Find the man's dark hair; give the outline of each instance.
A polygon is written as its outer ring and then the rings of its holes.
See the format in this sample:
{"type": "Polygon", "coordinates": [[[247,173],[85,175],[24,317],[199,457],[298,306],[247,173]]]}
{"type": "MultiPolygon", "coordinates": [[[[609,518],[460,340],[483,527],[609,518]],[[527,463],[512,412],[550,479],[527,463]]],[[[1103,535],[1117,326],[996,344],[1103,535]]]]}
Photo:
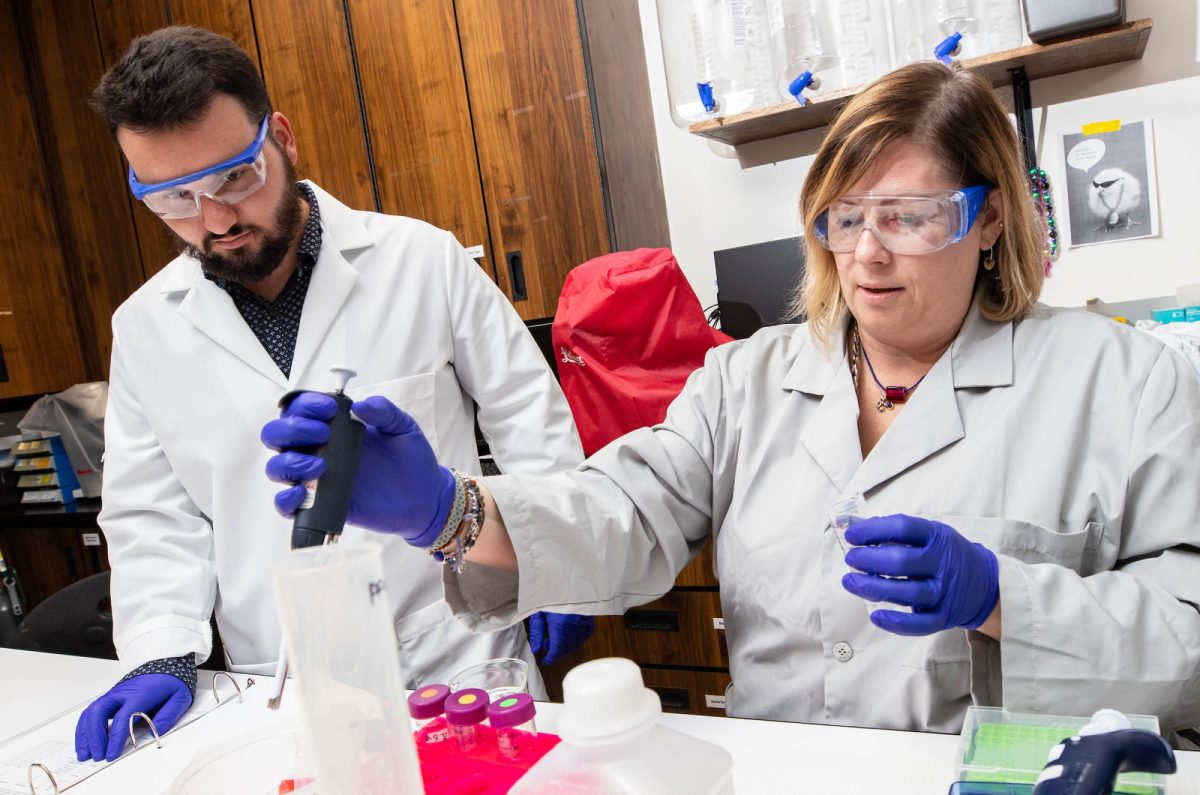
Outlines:
{"type": "Polygon", "coordinates": [[[91,106],[104,119],[114,137],[120,126],[139,133],[152,133],[197,122],[218,94],[230,95],[239,102],[253,123],[257,123],[272,111],[266,88],[251,58],[230,39],[200,28],[173,25],[134,39],[116,64],[104,75],[92,94],[91,106]]]}

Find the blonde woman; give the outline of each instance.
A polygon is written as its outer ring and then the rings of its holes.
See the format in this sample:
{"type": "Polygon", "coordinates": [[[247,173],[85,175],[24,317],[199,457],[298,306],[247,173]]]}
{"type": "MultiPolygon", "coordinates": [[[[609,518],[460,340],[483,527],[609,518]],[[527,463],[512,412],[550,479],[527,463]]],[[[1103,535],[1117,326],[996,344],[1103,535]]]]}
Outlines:
{"type": "MultiPolygon", "coordinates": [[[[1040,232],[1013,129],[990,87],[976,75],[922,62],[888,74],[851,100],[830,129],[806,180],[801,200],[809,263],[799,303],[807,323],[774,327],[710,353],[660,425],[618,439],[572,472],[549,477],[505,476],[476,482],[438,466],[420,431],[407,415],[383,399],[370,398],[355,409],[371,428],[356,494],[356,524],[403,536],[455,565],[444,578],[451,607],[475,629],[505,627],[538,610],[616,614],[665,594],[688,559],[713,536],[733,681],[726,707],[731,716],[954,732],[971,702],[1025,711],[1085,715],[1102,706],[1158,715],[1165,730],[1200,723],[1200,385],[1180,358],[1154,339],[1095,316],[1036,304],[1043,280],[1040,232]],[[859,492],[864,500],[843,544],[833,526],[832,503],[859,492]]],[[[263,429],[267,443],[282,450],[319,437],[330,408],[317,396],[263,429]]],[[[271,469],[276,479],[300,481],[294,460],[279,456],[271,469]]],[[[298,504],[299,486],[279,493],[276,506],[287,514],[298,504]]]]}

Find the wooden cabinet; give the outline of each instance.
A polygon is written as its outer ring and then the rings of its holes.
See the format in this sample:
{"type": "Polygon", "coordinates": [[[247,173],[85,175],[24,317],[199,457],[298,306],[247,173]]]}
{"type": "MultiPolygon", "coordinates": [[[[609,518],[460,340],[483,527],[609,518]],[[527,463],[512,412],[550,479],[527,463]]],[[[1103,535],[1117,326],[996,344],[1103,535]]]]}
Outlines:
{"type": "Polygon", "coordinates": [[[349,0],[348,6],[353,29],[364,110],[371,137],[374,174],[382,212],[411,215],[453,232],[465,247],[482,246],[487,252],[480,265],[495,279],[479,165],[462,58],[446,56],[460,51],[457,19],[454,0],[411,0],[402,4],[379,3],[374,0],[349,0]]]}
{"type": "Polygon", "coordinates": [[[575,4],[549,0],[457,0],[456,9],[491,240],[491,256],[498,282],[525,320],[553,315],[566,274],[577,264],[611,250],[601,190],[598,154],[575,4]]]}
{"type": "Polygon", "coordinates": [[[665,711],[698,714],[724,715],[724,694],[731,681],[718,586],[714,575],[710,543],[677,577],[675,588],[662,598],[630,610],[621,616],[596,616],[596,631],[581,650],[552,665],[541,668],[551,699],[562,699],[562,679],[570,669],[586,661],[611,656],[629,658],[640,665],[645,684],[659,693],[665,711]]]}
{"type": "Polygon", "coordinates": [[[622,617],[606,618],[598,629],[598,641],[612,648],[623,647],[627,654],[622,654],[640,664],[681,667],[728,668],[728,656],[723,635],[719,594],[715,591],[677,588],[660,599],[627,611],[622,617]]]}
{"type": "Polygon", "coordinates": [[[0,547],[7,563],[16,571],[25,595],[27,609],[31,609],[51,595],[74,582],[90,575],[109,570],[107,549],[103,536],[96,527],[71,528],[54,526],[34,527],[6,527],[0,530],[0,547]]]}
{"type": "Polygon", "coordinates": [[[58,239],[59,230],[47,174],[48,154],[38,133],[30,71],[23,60],[18,23],[12,3],[0,6],[0,146],[0,243],[0,398],[57,390],[85,379],[85,370],[71,292],[66,261],[58,239]]]}
{"type": "Polygon", "coordinates": [[[653,690],[659,695],[664,711],[725,717],[725,701],[726,691],[732,681],[727,671],[705,671],[643,667],[642,674],[645,686],[653,690]]]}
{"type": "Polygon", "coordinates": [[[194,24],[231,37],[258,63],[274,105],[292,120],[301,157],[296,169],[354,208],[413,216],[452,231],[465,246],[481,248],[480,263],[527,320],[553,316],[564,277],[576,264],[618,248],[669,244],[636,0],[406,0],[402,3],[346,0],[183,0],[16,0],[0,12],[0,41],[4,70],[0,107],[9,145],[0,155],[9,177],[0,187],[0,339],[6,367],[0,367],[0,397],[53,391],[83,380],[106,378],[111,345],[110,314],[132,291],[175,256],[179,246],[165,226],[128,193],[125,164],[103,123],[86,104],[92,88],[134,37],[169,24],[194,24]]]}

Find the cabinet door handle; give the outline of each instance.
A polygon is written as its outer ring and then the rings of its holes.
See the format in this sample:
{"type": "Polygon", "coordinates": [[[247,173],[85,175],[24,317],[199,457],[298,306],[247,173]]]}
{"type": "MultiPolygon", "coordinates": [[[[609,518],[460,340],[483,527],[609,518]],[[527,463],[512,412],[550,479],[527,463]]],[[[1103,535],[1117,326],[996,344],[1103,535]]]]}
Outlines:
{"type": "Polygon", "coordinates": [[[80,579],[78,568],[74,553],[71,547],[63,544],[62,549],[68,575],[70,582],[74,583],[80,579]]]}
{"type": "Polygon", "coordinates": [[[663,708],[679,709],[686,710],[690,709],[690,698],[688,690],[681,688],[655,687],[651,686],[650,689],[654,691],[659,695],[663,708]]]}
{"type": "Polygon", "coordinates": [[[677,611],[657,610],[629,610],[624,614],[623,621],[625,628],[629,630],[635,630],[669,632],[677,632],[679,628],[679,620],[677,611]]]}
{"type": "Polygon", "coordinates": [[[508,268],[512,298],[514,302],[527,300],[527,294],[525,276],[521,251],[509,251],[505,255],[506,264],[508,268]]]}

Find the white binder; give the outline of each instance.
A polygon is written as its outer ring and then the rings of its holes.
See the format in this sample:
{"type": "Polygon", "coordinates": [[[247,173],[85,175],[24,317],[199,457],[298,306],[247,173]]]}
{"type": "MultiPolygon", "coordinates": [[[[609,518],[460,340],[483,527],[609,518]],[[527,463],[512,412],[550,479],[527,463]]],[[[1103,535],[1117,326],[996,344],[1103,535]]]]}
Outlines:
{"type": "MultiPolygon", "coordinates": [[[[254,679],[243,675],[199,670],[195,696],[191,705],[171,731],[160,737],[150,718],[142,713],[136,713],[124,729],[129,732],[132,742],[115,762],[78,761],[75,749],[75,730],[81,713],[95,699],[89,699],[9,740],[0,745],[0,795],[57,795],[98,772],[148,747],[161,747],[174,732],[222,706],[243,701],[243,691],[254,685],[254,679]]],[[[111,731],[122,730],[113,725],[111,731]]]]}

